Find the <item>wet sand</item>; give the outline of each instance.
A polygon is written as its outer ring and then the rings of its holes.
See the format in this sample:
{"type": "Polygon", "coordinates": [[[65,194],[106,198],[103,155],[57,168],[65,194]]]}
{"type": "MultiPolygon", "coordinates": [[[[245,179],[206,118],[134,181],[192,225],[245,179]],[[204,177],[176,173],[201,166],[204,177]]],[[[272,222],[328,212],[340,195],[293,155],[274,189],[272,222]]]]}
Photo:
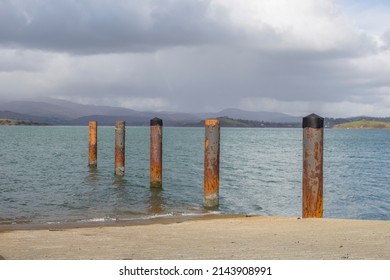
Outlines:
{"type": "Polygon", "coordinates": [[[179,219],[164,219],[127,224],[63,226],[33,228],[9,226],[0,226],[0,259],[42,259],[100,259],[105,260],[128,259],[244,259],[336,259],[377,259],[390,260],[390,221],[345,220],[337,219],[300,219],[288,217],[234,216],[217,215],[208,217],[179,219]]]}

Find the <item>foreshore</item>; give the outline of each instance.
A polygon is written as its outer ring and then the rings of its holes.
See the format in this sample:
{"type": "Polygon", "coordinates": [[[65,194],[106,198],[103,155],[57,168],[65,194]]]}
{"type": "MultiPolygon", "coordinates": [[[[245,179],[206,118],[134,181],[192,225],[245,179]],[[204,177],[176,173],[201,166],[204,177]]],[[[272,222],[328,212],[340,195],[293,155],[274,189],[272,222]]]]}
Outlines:
{"type": "Polygon", "coordinates": [[[0,259],[47,260],[81,259],[119,260],[130,259],[141,260],[210,259],[234,260],[239,259],[256,259],[317,260],[330,259],[334,260],[347,259],[371,259],[390,260],[390,221],[349,220],[341,219],[305,219],[286,217],[273,217],[230,215],[213,215],[205,217],[157,219],[146,222],[130,223],[98,224],[75,226],[48,226],[35,228],[4,226],[0,226],[0,259]]]}

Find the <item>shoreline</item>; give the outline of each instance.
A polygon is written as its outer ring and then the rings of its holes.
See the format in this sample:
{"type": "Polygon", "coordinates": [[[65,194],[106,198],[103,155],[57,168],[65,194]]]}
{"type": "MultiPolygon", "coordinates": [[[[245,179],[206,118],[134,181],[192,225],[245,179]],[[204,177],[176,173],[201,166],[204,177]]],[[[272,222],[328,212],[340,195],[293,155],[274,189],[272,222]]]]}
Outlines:
{"type": "Polygon", "coordinates": [[[0,231],[0,259],[19,259],[62,260],[69,259],[80,260],[87,259],[114,260],[137,259],[141,260],[207,259],[237,260],[242,259],[285,259],[289,260],[298,259],[373,259],[390,260],[390,221],[380,220],[306,219],[282,217],[233,215],[211,215],[201,217],[165,218],[139,223],[121,223],[109,225],[92,225],[88,227],[48,227],[37,229],[9,229],[0,231]]]}
{"type": "Polygon", "coordinates": [[[95,221],[73,221],[42,223],[30,223],[8,224],[0,224],[0,233],[6,232],[19,231],[42,230],[58,230],[73,229],[88,228],[111,227],[118,227],[135,226],[157,224],[165,225],[166,224],[178,223],[188,221],[216,219],[224,219],[244,217],[250,217],[255,215],[235,214],[217,214],[212,213],[208,214],[202,214],[170,216],[161,216],[142,218],[138,218],[126,220],[117,220],[95,221]]]}

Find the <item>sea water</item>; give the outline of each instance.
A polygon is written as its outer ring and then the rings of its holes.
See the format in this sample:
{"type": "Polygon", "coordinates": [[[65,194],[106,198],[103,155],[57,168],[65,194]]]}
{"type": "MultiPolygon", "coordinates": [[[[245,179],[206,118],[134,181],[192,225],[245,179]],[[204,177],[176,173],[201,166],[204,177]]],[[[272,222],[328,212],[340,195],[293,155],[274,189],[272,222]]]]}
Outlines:
{"type": "MultiPolygon", "coordinates": [[[[98,167],[94,169],[88,167],[88,127],[24,126],[2,127],[0,129],[0,224],[45,224],[50,223],[124,221],[169,216],[203,215],[211,212],[203,208],[203,184],[204,128],[179,128],[163,127],[163,190],[149,189],[149,127],[126,127],[126,140],[125,177],[114,176],[114,127],[98,127],[98,167]]],[[[240,128],[223,128],[221,130],[220,179],[220,207],[211,211],[217,213],[298,217],[301,213],[302,173],[302,129],[240,128]]],[[[390,130],[344,130],[326,129],[324,143],[324,217],[335,218],[390,220],[390,144],[390,130]]]]}

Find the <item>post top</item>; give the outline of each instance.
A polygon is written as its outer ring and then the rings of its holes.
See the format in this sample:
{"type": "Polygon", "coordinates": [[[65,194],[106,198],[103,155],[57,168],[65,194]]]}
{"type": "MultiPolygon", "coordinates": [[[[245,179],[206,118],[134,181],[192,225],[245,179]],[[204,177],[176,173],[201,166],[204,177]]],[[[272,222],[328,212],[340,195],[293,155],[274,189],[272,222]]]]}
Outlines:
{"type": "Polygon", "coordinates": [[[218,125],[220,124],[220,120],[216,119],[206,119],[205,122],[205,126],[213,125],[212,126],[218,125]]]}
{"type": "Polygon", "coordinates": [[[156,117],[150,120],[150,126],[155,126],[157,125],[162,126],[163,124],[163,123],[162,119],[160,119],[156,117]]]}
{"type": "Polygon", "coordinates": [[[116,126],[125,126],[125,121],[123,120],[117,120],[116,122],[116,126]]]}
{"type": "Polygon", "coordinates": [[[303,128],[323,128],[324,126],[324,118],[321,117],[313,113],[303,118],[302,125],[303,128]]]}

